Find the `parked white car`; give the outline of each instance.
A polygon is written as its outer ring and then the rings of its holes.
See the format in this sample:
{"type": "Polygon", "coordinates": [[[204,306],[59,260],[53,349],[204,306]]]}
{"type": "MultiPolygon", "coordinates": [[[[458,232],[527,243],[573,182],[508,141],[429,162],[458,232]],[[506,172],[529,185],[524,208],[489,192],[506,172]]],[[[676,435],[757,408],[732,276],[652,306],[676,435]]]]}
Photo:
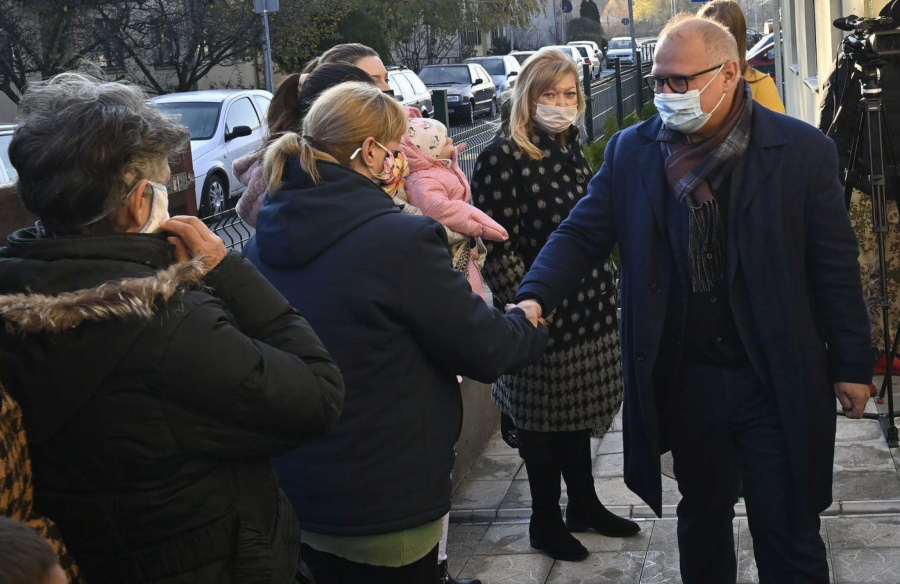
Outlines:
{"type": "Polygon", "coordinates": [[[524,65],[527,60],[532,56],[538,52],[536,51],[517,51],[511,51],[508,55],[513,57],[518,61],[520,65],[524,65]]]}
{"type": "Polygon", "coordinates": [[[552,49],[561,51],[570,57],[576,65],[579,72],[579,80],[583,80],[583,69],[582,64],[584,63],[584,59],[576,47],[568,45],[553,45],[551,46],[542,47],[541,50],[545,50],[552,49]]]}
{"type": "MultiPolygon", "coordinates": [[[[630,37],[618,37],[612,39],[609,43],[609,49],[606,56],[608,66],[612,67],[617,59],[623,64],[634,65],[634,58],[632,50],[635,45],[630,37]]],[[[639,51],[640,47],[635,48],[639,51]]]]}
{"type": "Polygon", "coordinates": [[[578,50],[582,59],[582,63],[590,66],[591,74],[592,77],[601,77],[602,69],[601,59],[597,57],[592,46],[586,43],[570,43],[569,44],[578,50]]]}
{"type": "Polygon", "coordinates": [[[217,214],[231,208],[245,188],[232,173],[232,164],[235,159],[259,149],[267,135],[266,119],[272,96],[269,92],[258,90],[211,90],[163,95],[151,99],[161,110],[180,117],[180,122],[190,129],[192,155],[196,184],[197,208],[201,217],[217,214]]]}
{"type": "Polygon", "coordinates": [[[7,183],[14,182],[17,178],[17,173],[10,161],[8,153],[9,146],[13,136],[16,126],[14,125],[0,125],[0,185],[7,183]]]}

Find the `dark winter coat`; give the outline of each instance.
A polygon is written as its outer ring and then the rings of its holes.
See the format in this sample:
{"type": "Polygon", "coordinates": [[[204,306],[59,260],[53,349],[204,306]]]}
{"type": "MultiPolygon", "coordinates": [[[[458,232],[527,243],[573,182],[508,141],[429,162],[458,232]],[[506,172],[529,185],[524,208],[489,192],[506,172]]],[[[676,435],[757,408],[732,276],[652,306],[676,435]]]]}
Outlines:
{"type": "MultiPolygon", "coordinates": [[[[493,400],[518,428],[534,431],[572,431],[590,429],[605,432],[621,406],[623,386],[616,313],[616,298],[611,264],[606,262],[581,275],[584,279],[562,302],[559,310],[547,318],[550,337],[547,353],[540,361],[515,374],[501,377],[493,386],[493,400]]],[[[581,137],[577,128],[571,127],[567,133],[565,146],[542,131],[536,129],[531,139],[544,153],[542,160],[534,160],[522,151],[501,132],[478,157],[472,181],[473,199],[476,205],[504,227],[511,236],[505,243],[485,242],[488,248],[484,277],[495,296],[498,307],[513,301],[523,277],[548,239],[585,195],[592,171],[583,154],[581,137]]]]}
{"type": "Polygon", "coordinates": [[[438,520],[449,511],[454,446],[462,424],[461,394],[456,374],[488,383],[503,373],[539,359],[547,342],[546,328],[535,329],[518,309],[505,316],[473,293],[465,277],[452,267],[444,227],[430,218],[404,214],[373,181],[343,166],[319,161],[322,183],[315,185],[296,159],[288,160],[281,188],[268,199],[259,213],[256,236],[248,242],[247,257],[306,315],[340,367],[347,387],[344,411],[334,430],[277,459],[276,468],[283,489],[290,497],[304,530],[331,535],[372,535],[396,532],[438,520]]]}
{"type": "Polygon", "coordinates": [[[13,233],[0,253],[0,378],[22,407],[33,460],[36,508],[55,520],[88,583],[190,582],[209,584],[295,582],[300,541],[299,527],[284,495],[279,490],[269,459],[328,429],[339,416],[343,394],[340,374],[317,336],[279,293],[240,254],[232,253],[209,273],[200,261],[173,265],[173,247],[161,236],[130,234],[88,237],[39,238],[31,229],[13,233]]]}
{"type": "MultiPolygon", "coordinates": [[[[869,326],[859,276],[857,243],[844,206],[837,171],[837,155],[833,143],[806,123],[760,107],[753,110],[751,137],[745,160],[742,187],[729,204],[726,255],[728,293],[742,341],[761,378],[774,388],[787,445],[796,509],[819,513],[830,504],[836,419],[833,381],[870,383],[873,363],[869,326]]],[[[519,295],[534,295],[551,312],[575,288],[583,275],[605,260],[617,242],[621,253],[623,282],[621,331],[625,385],[625,483],[659,514],[661,510],[660,453],[666,449],[664,429],[667,394],[656,382],[671,377],[672,371],[656,371],[661,345],[672,346],[676,340],[662,338],[672,288],[680,284],[676,260],[673,255],[666,198],[672,196],[665,177],[663,156],[657,137],[662,122],[657,117],[615,135],[606,149],[605,164],[591,182],[588,195],[551,238],[522,284],[519,295]]]]}

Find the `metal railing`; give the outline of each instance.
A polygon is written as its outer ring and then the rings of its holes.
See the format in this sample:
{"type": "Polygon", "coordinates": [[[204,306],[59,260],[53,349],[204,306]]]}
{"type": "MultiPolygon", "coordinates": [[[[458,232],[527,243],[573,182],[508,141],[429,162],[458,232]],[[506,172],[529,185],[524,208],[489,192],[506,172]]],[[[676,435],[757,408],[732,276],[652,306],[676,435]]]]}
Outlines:
{"type": "MultiPolygon", "coordinates": [[[[645,60],[645,55],[652,58],[653,47],[643,44],[636,66],[623,69],[617,61],[615,74],[602,79],[591,80],[589,72],[584,78],[590,82],[584,84],[586,103],[585,115],[578,123],[587,144],[602,138],[606,121],[615,116],[620,126],[626,116],[637,110],[639,114],[644,104],[652,101],[652,94],[644,81],[644,75],[649,74],[651,60],[645,60]]],[[[472,178],[477,158],[496,135],[500,127],[500,116],[477,119],[474,123],[449,127],[449,133],[456,144],[466,143],[467,147],[459,156],[460,165],[468,178],[472,178]]],[[[241,250],[244,244],[256,231],[240,219],[232,209],[202,219],[223,240],[229,249],[241,250]]]]}
{"type": "Polygon", "coordinates": [[[227,249],[241,251],[245,242],[249,240],[256,231],[242,220],[237,214],[236,209],[231,209],[220,213],[209,216],[202,219],[213,232],[223,239],[227,249]]]}

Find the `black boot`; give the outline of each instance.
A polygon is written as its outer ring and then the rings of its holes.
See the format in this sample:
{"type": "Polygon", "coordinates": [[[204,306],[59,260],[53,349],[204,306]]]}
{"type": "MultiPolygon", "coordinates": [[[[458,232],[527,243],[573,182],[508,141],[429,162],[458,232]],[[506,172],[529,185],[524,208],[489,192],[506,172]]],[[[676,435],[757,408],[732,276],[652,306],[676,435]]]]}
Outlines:
{"type": "Polygon", "coordinates": [[[618,516],[607,510],[595,495],[592,500],[584,501],[578,501],[570,499],[566,513],[566,525],[570,532],[577,533],[585,532],[589,529],[593,529],[602,535],[609,537],[630,537],[640,533],[640,528],[637,523],[618,516]]]}
{"type": "MultiPolygon", "coordinates": [[[[588,550],[567,530],[557,506],[557,513],[554,515],[546,512],[542,513],[534,512],[530,521],[529,530],[530,544],[532,548],[542,551],[552,558],[562,561],[581,561],[587,558],[589,554],[588,550]]],[[[529,481],[531,476],[529,472],[529,481]]]]}
{"type": "Polygon", "coordinates": [[[559,502],[561,491],[560,485],[561,473],[559,463],[553,451],[554,436],[550,433],[533,432],[519,430],[520,453],[524,458],[529,478],[529,485],[532,496],[532,516],[529,528],[530,543],[533,548],[541,550],[554,559],[565,561],[579,561],[588,557],[588,551],[566,528],[560,511],[559,502]]]}
{"type": "Polygon", "coordinates": [[[480,579],[456,579],[449,575],[448,566],[448,562],[445,560],[439,563],[439,584],[481,584],[480,579]]]}
{"type": "Polygon", "coordinates": [[[606,509],[600,501],[595,491],[590,450],[590,431],[572,432],[560,433],[555,444],[556,452],[567,487],[569,501],[566,513],[566,525],[570,532],[579,533],[592,529],[605,536],[612,537],[627,537],[635,535],[641,531],[637,523],[617,516],[606,509]]]}

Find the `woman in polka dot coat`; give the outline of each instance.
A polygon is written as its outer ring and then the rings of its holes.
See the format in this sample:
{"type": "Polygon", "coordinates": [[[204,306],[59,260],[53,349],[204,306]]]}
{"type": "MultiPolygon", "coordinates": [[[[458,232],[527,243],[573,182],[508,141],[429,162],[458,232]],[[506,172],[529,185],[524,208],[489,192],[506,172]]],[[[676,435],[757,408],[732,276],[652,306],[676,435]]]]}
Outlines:
{"type": "MultiPolygon", "coordinates": [[[[602,435],[607,430],[621,404],[623,388],[612,264],[598,265],[560,309],[546,317],[551,336],[545,358],[513,375],[502,376],[493,386],[492,399],[515,426],[519,449],[527,467],[533,502],[533,512],[530,530],[532,545],[558,559],[575,560],[586,558],[587,550],[568,532],[593,528],[607,536],[629,536],[640,531],[636,524],[614,516],[602,506],[594,489],[590,440],[592,431],[602,435]],[[560,474],[566,481],[569,501],[565,525],[559,512],[560,474]]],[[[489,242],[484,274],[499,307],[512,302],[522,279],[543,246],[586,192],[592,172],[583,154],[581,134],[573,122],[583,112],[584,103],[574,64],[560,52],[547,50],[530,59],[519,76],[499,133],[478,158],[471,185],[475,204],[505,228],[511,237],[505,242],[489,242]]]]}

